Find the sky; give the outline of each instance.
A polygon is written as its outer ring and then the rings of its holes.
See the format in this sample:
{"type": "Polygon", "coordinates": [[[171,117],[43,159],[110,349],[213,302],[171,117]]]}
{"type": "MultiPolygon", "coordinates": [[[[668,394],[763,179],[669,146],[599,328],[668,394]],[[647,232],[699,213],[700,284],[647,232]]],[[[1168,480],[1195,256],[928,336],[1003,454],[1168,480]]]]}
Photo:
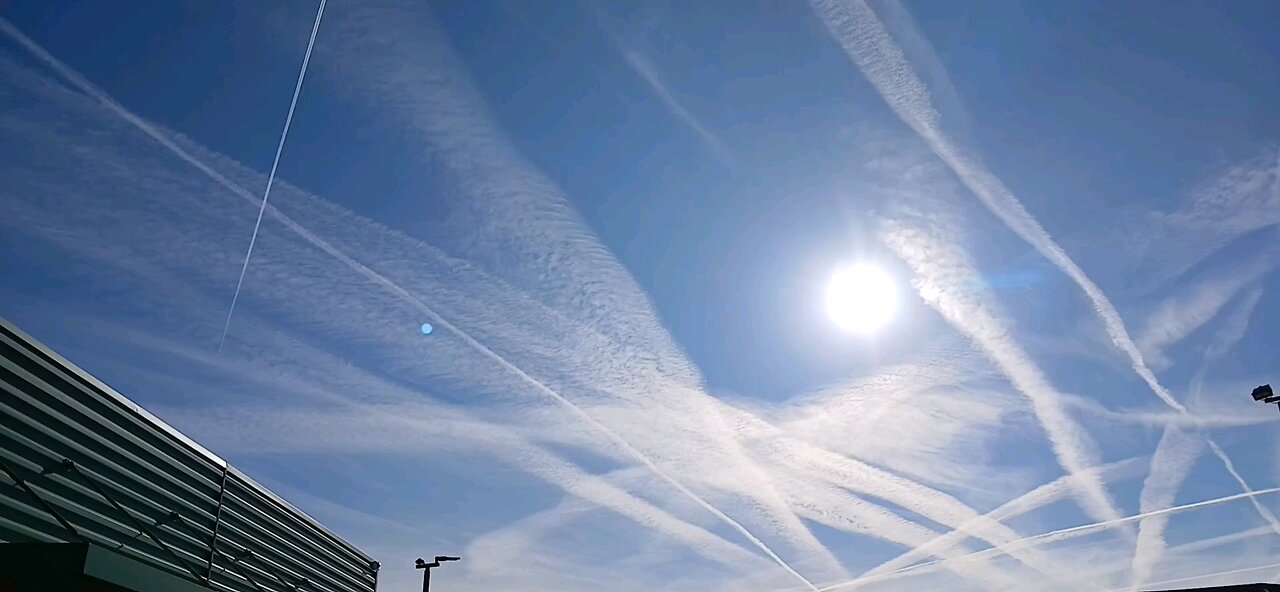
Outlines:
{"type": "Polygon", "coordinates": [[[380,591],[409,591],[419,586],[414,557],[463,556],[432,574],[436,589],[509,591],[1134,590],[1280,580],[1280,414],[1247,396],[1256,385],[1277,381],[1280,209],[1280,11],[1274,3],[819,0],[776,2],[331,0],[316,27],[318,2],[68,0],[0,3],[0,314],[286,498],[382,562],[380,591]],[[832,317],[833,301],[847,316],[889,303],[875,330],[849,331],[832,317]],[[877,271],[860,277],[832,301],[830,280],[848,269],[877,271]]]}

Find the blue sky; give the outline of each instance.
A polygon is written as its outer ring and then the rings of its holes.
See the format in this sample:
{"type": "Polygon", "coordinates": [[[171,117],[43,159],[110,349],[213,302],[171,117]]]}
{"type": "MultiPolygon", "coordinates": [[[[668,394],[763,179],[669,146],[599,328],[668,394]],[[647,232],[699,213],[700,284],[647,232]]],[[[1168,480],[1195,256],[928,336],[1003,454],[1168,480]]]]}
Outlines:
{"type": "Polygon", "coordinates": [[[329,2],[225,345],[218,345],[317,7],[312,2],[155,3],[88,0],[10,5],[0,22],[0,313],[274,489],[383,561],[382,590],[413,590],[412,558],[446,552],[466,558],[437,573],[441,589],[540,590],[1000,590],[1031,582],[1059,589],[1118,590],[1280,579],[1275,411],[1249,401],[1249,389],[1275,379],[1280,210],[1280,77],[1280,11],[1267,2],[1133,4],[818,0],[774,3],[626,1],[329,2]],[[834,271],[861,262],[884,270],[897,286],[896,314],[877,332],[851,335],[829,319],[823,296],[834,271]]]}

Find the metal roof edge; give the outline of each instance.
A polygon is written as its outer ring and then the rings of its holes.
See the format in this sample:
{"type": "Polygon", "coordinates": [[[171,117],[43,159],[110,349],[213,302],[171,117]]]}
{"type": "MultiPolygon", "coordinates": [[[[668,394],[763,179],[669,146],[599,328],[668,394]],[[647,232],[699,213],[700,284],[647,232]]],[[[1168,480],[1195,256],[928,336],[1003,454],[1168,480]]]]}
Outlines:
{"type": "Polygon", "coordinates": [[[343,544],[367,561],[373,561],[372,557],[342,537],[333,532],[307,513],[301,510],[270,489],[264,486],[234,466],[228,464],[228,471],[238,478],[255,487],[260,492],[275,502],[280,504],[287,509],[294,512],[311,526],[328,536],[343,544]]]}
{"type": "Polygon", "coordinates": [[[8,331],[16,335],[28,346],[39,351],[111,397],[118,403],[134,412],[163,431],[256,488],[260,492],[290,511],[319,531],[345,546],[367,561],[372,561],[371,557],[345,539],[330,530],[315,519],[258,482],[211,451],[196,442],[84,370],[17,327],[5,317],[0,316],[0,324],[8,331]]]}
{"type": "Polygon", "coordinates": [[[163,421],[105,383],[59,354],[16,326],[5,317],[0,316],[0,325],[17,336],[28,346],[51,358],[80,378],[93,385],[121,405],[137,414],[163,431],[191,448],[196,452],[221,467],[225,467],[229,464],[222,458],[163,421]]]}

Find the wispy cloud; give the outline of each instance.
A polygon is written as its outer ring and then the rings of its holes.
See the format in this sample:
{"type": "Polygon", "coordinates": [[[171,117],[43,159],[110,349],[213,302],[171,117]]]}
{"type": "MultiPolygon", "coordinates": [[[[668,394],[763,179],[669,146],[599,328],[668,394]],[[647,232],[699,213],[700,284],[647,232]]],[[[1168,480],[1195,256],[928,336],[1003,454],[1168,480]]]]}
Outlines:
{"type": "Polygon", "coordinates": [[[980,163],[963,152],[944,130],[938,113],[931,102],[928,88],[918,76],[874,12],[861,0],[812,0],[811,4],[827,25],[831,33],[899,117],[912,128],[980,201],[1012,230],[1068,276],[1085,292],[1115,345],[1130,358],[1135,370],[1161,399],[1176,409],[1182,408],[1148,369],[1115,308],[1099,288],[1057,243],[1004,184],[980,163]]]}
{"type": "Polygon", "coordinates": [[[964,344],[953,344],[941,337],[910,360],[881,367],[875,373],[792,398],[781,405],[754,407],[754,414],[767,418],[790,436],[851,458],[871,459],[881,466],[892,466],[895,472],[938,487],[956,487],[977,498],[985,492],[1001,500],[1010,493],[1004,490],[984,492],[983,485],[975,486],[986,466],[993,439],[1012,421],[1013,399],[1006,393],[986,385],[999,375],[982,353],[964,344]],[[919,431],[926,426],[930,437],[921,437],[919,431]]]}
{"type": "MultiPolygon", "coordinates": [[[[564,418],[551,417],[558,423],[537,422],[538,427],[500,424],[476,418],[462,409],[422,400],[421,394],[406,390],[312,347],[264,329],[249,321],[244,329],[257,348],[250,357],[229,357],[118,326],[86,328],[103,341],[115,340],[179,358],[186,367],[216,365],[222,373],[242,376],[246,382],[266,381],[271,388],[309,394],[315,401],[274,401],[228,408],[154,406],[159,414],[202,440],[217,442],[220,450],[237,455],[324,453],[417,455],[426,450],[458,455],[484,455],[538,477],[572,495],[684,544],[710,561],[731,566],[751,565],[757,560],[753,554],[697,526],[692,525],[598,477],[586,473],[531,441],[556,436],[559,443],[595,447],[595,442],[575,440],[564,418]],[[382,402],[351,400],[347,392],[372,392],[384,395],[382,402]],[[310,434],[325,433],[323,440],[310,434]]],[[[183,391],[198,392],[198,383],[179,384],[183,391]]]]}
{"type": "MultiPolygon", "coordinates": [[[[881,237],[914,273],[916,289],[955,332],[925,314],[909,324],[937,329],[909,352],[825,389],[787,399],[717,398],[662,323],[644,291],[570,205],[569,197],[523,155],[494,121],[429,11],[408,1],[331,5],[332,38],[316,48],[317,80],[402,134],[405,161],[432,167],[432,207],[443,213],[416,239],[280,179],[273,192],[225,352],[213,349],[250,226],[266,176],[138,116],[0,19],[0,32],[27,52],[19,61],[0,48],[0,179],[0,227],[34,250],[49,248],[73,263],[52,272],[77,277],[108,294],[59,312],[59,322],[76,332],[93,363],[156,397],[145,404],[223,453],[254,462],[385,463],[431,475],[451,462],[464,464],[476,488],[518,487],[522,495],[497,518],[475,517],[436,543],[463,548],[470,560],[449,574],[476,588],[688,590],[897,586],[896,580],[997,590],[1034,578],[1069,589],[1105,586],[1126,566],[1095,566],[1098,554],[1128,552],[1130,524],[1140,523],[1134,581],[1187,575],[1160,568],[1161,558],[1198,554],[1211,544],[1165,546],[1162,523],[1171,514],[1272,493],[1267,490],[1193,506],[1171,507],[1180,482],[1192,466],[1177,446],[1162,444],[1137,517],[1122,517],[1108,490],[1138,474],[1146,459],[1102,463],[1146,451],[1099,452],[1085,427],[1163,427],[1199,443],[1197,430],[1256,425],[1256,417],[1111,408],[1092,399],[1058,392],[989,291],[955,229],[966,222],[914,194],[894,205],[881,237]],[[1055,479],[1040,461],[1013,465],[1002,446],[1043,430],[1065,475],[1055,479]],[[1062,524],[1064,499],[1078,502],[1095,523],[1036,535],[1032,524],[1062,524]],[[1092,549],[1065,549],[1049,544],[1114,529],[1092,549]],[[439,330],[426,338],[416,328],[426,320],[439,330]]],[[[395,528],[384,515],[298,492],[299,499],[388,556],[402,557],[413,540],[447,528],[413,513],[395,528]]],[[[1262,293],[1256,280],[1233,291],[1205,359],[1219,357],[1239,340],[1262,293]]],[[[892,1],[879,0],[872,16],[901,19],[891,36],[905,44],[911,19],[892,1]]],[[[637,47],[634,60],[629,64],[650,85],[663,86],[659,72],[637,47]]],[[[949,87],[943,69],[924,77],[949,87]]],[[[914,52],[932,53],[918,34],[914,52]]],[[[913,168],[909,183],[931,182],[913,168]]]]}
{"type": "Polygon", "coordinates": [[[651,91],[678,120],[693,132],[724,165],[735,170],[741,168],[740,162],[733,152],[723,141],[688,110],[672,91],[657,67],[637,42],[624,40],[625,34],[620,30],[623,25],[593,0],[588,4],[597,22],[612,40],[623,58],[632,71],[648,86],[651,91]]]}
{"type": "Polygon", "coordinates": [[[1149,214],[1139,230],[1137,247],[1144,255],[1138,260],[1153,283],[1160,284],[1179,276],[1215,254],[1232,242],[1245,236],[1280,224],[1280,149],[1273,146],[1252,158],[1221,167],[1218,173],[1192,189],[1178,208],[1168,212],[1156,212],[1149,214]]]}
{"type": "Polygon", "coordinates": [[[916,73],[928,87],[930,100],[943,122],[960,137],[966,137],[970,124],[968,114],[953,84],[951,76],[929,40],[919,28],[910,10],[900,0],[868,0],[867,5],[876,14],[886,31],[895,42],[916,73]]]}
{"type": "MultiPolygon", "coordinates": [[[[1153,517],[1202,510],[1215,506],[1280,493],[1280,488],[1270,488],[1195,502],[1128,516],[1122,518],[1055,530],[1024,538],[1013,543],[1009,547],[1028,547],[1041,546],[1081,537],[1105,530],[1114,528],[1153,517]]],[[[924,573],[929,573],[942,569],[944,561],[931,561],[913,565],[875,578],[879,581],[924,573]]],[[[964,555],[963,560],[984,559],[993,559],[1007,553],[1007,549],[990,548],[964,555]]],[[[825,591],[845,589],[868,583],[862,579],[823,587],[825,591]]]]}
{"type": "Polygon", "coordinates": [[[1194,582],[1199,586],[1212,587],[1239,583],[1233,578],[1226,578],[1235,575],[1275,569],[1280,567],[1280,563],[1267,563],[1267,564],[1227,570],[1221,570],[1189,576],[1152,582],[1152,586],[1164,586],[1194,582]]]}
{"type": "MultiPolygon", "coordinates": [[[[419,135],[432,150],[450,185],[463,196],[453,225],[469,228],[458,247],[475,256],[485,270],[533,294],[565,321],[581,323],[600,335],[605,346],[623,347],[623,356],[642,356],[649,359],[619,358],[615,362],[639,364],[599,370],[587,379],[594,388],[637,404],[652,405],[656,395],[674,412],[681,410],[704,420],[700,428],[701,449],[715,450],[733,461],[745,482],[738,494],[771,511],[763,515],[785,540],[813,556],[827,556],[830,569],[839,565],[779,499],[768,482],[737,449],[731,434],[719,424],[710,398],[702,392],[696,372],[657,323],[652,306],[631,277],[569,208],[567,196],[511,146],[485,109],[483,99],[464,77],[442,32],[420,5],[396,2],[366,3],[344,15],[334,27],[343,51],[331,55],[337,69],[359,83],[350,88],[419,135]],[[390,29],[407,31],[407,37],[390,39],[378,32],[390,29]],[[401,60],[406,53],[420,57],[407,68],[401,60]],[[430,89],[422,93],[405,94],[404,88],[430,89]],[[441,72],[456,73],[440,81],[441,72]],[[617,378],[599,381],[610,372],[617,378]],[[376,67],[394,62],[395,68],[376,67]]],[[[626,448],[665,481],[744,536],[800,581],[808,581],[750,530],[691,490],[645,451],[618,434],[616,445],[626,448]]],[[[619,434],[553,390],[537,390],[564,401],[589,425],[619,434]]],[[[658,440],[645,437],[648,446],[662,447],[676,465],[692,455],[658,440]]],[[[505,369],[536,381],[515,363],[505,369]]]]}
{"type": "Polygon", "coordinates": [[[532,445],[510,431],[488,424],[451,417],[434,405],[418,409],[402,406],[369,409],[366,413],[347,411],[277,411],[265,408],[197,412],[198,416],[186,417],[191,412],[169,409],[161,410],[178,423],[191,426],[210,426],[226,434],[218,438],[241,442],[239,453],[272,451],[296,453],[327,453],[346,452],[417,454],[426,449],[442,454],[482,454],[538,477],[576,497],[630,519],[638,524],[681,542],[710,561],[733,566],[748,566],[757,560],[755,555],[701,528],[675,518],[666,512],[542,449],[532,445]],[[306,436],[323,432],[326,436],[322,441],[306,436]]]}
{"type": "Polygon", "coordinates": [[[1255,413],[1223,413],[1206,410],[1196,410],[1195,414],[1191,415],[1157,409],[1129,409],[1113,410],[1092,399],[1070,395],[1064,395],[1064,401],[1069,407],[1099,418],[1118,424],[1146,426],[1152,427],[1221,428],[1254,426],[1272,422],[1274,418],[1262,417],[1255,413]]]}
{"type": "MultiPolygon", "coordinates": [[[[636,496],[598,482],[575,467],[531,443],[547,437],[440,407],[436,402],[424,408],[419,387],[388,382],[301,341],[260,329],[254,310],[287,311],[291,323],[312,323],[321,318],[324,332],[364,344],[366,351],[395,352],[390,363],[409,378],[447,367],[474,386],[496,389],[522,386],[493,376],[488,356],[451,339],[434,343],[423,358],[421,340],[401,339],[415,314],[363,282],[337,281],[322,252],[307,256],[308,242],[268,232],[255,286],[300,286],[303,290],[256,289],[227,351],[228,359],[200,349],[113,328],[105,334],[182,359],[185,366],[208,367],[252,381],[266,379],[269,386],[284,392],[318,394],[327,405],[343,401],[344,393],[361,393],[360,407],[290,409],[286,406],[222,410],[165,408],[172,421],[220,442],[239,454],[343,451],[377,453],[431,449],[481,452],[522,469],[573,495],[608,509],[719,560],[739,564],[751,555],[660,511],[636,496]],[[345,316],[355,302],[365,302],[363,316],[345,316]],[[429,412],[434,423],[407,420],[429,412]],[[305,290],[319,280],[328,290],[305,290]],[[388,312],[388,318],[366,316],[375,310],[388,312]],[[324,441],[308,436],[324,432],[324,441]]],[[[226,249],[222,269],[209,265],[209,254],[173,248],[209,238],[191,216],[220,216],[185,203],[170,203],[162,209],[91,206],[82,202],[84,221],[30,208],[38,205],[24,199],[7,202],[16,215],[9,220],[27,232],[142,275],[163,295],[190,311],[221,309],[212,298],[168,275],[176,271],[198,279],[196,285],[214,286],[234,273],[234,249],[226,249]],[[127,236],[173,241],[165,252],[155,253],[144,244],[132,244],[124,252],[98,249],[127,236]],[[113,221],[93,232],[87,220],[113,221]],[[126,227],[130,234],[110,234],[126,227]]],[[[430,261],[432,269],[415,268],[417,273],[396,272],[396,284],[414,292],[432,294],[440,306],[488,334],[502,336],[486,313],[467,308],[464,295],[453,296],[424,279],[446,272],[452,286],[472,285],[489,300],[513,299],[499,307],[511,323],[546,321],[557,314],[468,265],[346,214],[338,215],[331,206],[286,184],[281,185],[275,208],[308,215],[307,225],[325,233],[329,245],[354,240],[347,232],[373,232],[396,247],[392,264],[373,256],[383,270],[396,270],[398,260],[430,261]]],[[[958,526],[975,514],[956,500],[880,470],[807,446],[788,445],[791,452],[770,459],[789,459],[807,469],[794,479],[812,479],[827,466],[841,468],[840,483],[958,526]]],[[[677,448],[705,439],[706,417],[732,412],[709,399],[703,409],[688,412],[688,398],[707,396],[667,384],[661,388],[685,401],[640,407],[598,394],[589,397],[591,412],[615,425],[632,425],[631,438],[644,432],[677,448]],[[665,432],[683,429],[691,417],[698,422],[697,432],[665,432]]],[[[698,444],[692,457],[665,456],[666,462],[694,481],[734,495],[753,484],[712,444],[698,444]]],[[[128,132],[99,122],[99,144],[75,137],[84,157],[134,172],[132,180],[116,187],[143,195],[162,195],[148,174],[164,172],[111,151],[115,138],[128,132]]],[[[630,456],[599,434],[578,427],[552,441],[588,447],[626,461],[630,456]]],[[[540,352],[552,338],[598,351],[607,344],[593,331],[584,329],[571,337],[557,335],[520,337],[525,346],[540,352]]],[[[102,185],[81,176],[34,192],[69,199],[84,195],[84,187],[102,185]]],[[[192,191],[186,198],[215,207],[244,208],[217,195],[226,188],[216,183],[192,191]]],[[[763,421],[728,414],[729,436],[754,441],[763,421]]],[[[552,419],[538,419],[547,431],[560,433],[575,424],[554,406],[536,411],[552,419]]],[[[781,483],[779,505],[801,505],[787,471],[768,478],[781,483]]],[[[180,139],[185,154],[226,168],[231,164],[180,139]]],[[[239,179],[243,171],[223,175],[229,183],[247,187],[252,179],[239,179]]],[[[525,422],[539,418],[526,402],[521,402],[525,422]]],[[[624,376],[605,375],[603,383],[613,390],[624,376]]],[[[867,511],[893,521],[893,516],[867,503],[867,511]]],[[[842,503],[843,497],[816,500],[821,506],[842,503]]],[[[932,437],[924,425],[912,438],[932,437]]],[[[580,352],[560,352],[581,364],[580,352]]],[[[67,162],[68,170],[78,170],[80,162],[67,162]]],[[[890,532],[877,535],[912,541],[890,532]]]]}
{"type": "MultiPolygon", "coordinates": [[[[1177,492],[1190,473],[1195,460],[1204,452],[1204,441],[1198,434],[1172,427],[1165,430],[1151,461],[1151,470],[1144,483],[1140,499],[1140,512],[1146,513],[1172,506],[1177,492]]],[[[1131,586],[1135,589],[1143,587],[1151,577],[1153,569],[1163,555],[1165,545],[1164,534],[1168,521],[1168,515],[1157,515],[1140,522],[1137,543],[1134,551],[1131,586]]]]}
{"type": "MultiPolygon", "coordinates": [[[[677,446],[648,434],[649,453],[636,448],[632,441],[457,325],[454,316],[441,315],[414,292],[360,261],[282,211],[290,206],[269,207],[270,219],[281,223],[310,246],[337,260],[399,301],[394,308],[408,307],[511,375],[527,389],[547,397],[626,454],[632,455],[670,486],[730,526],[802,582],[808,582],[762,540],[673,475],[671,467],[683,467],[696,458],[730,459],[740,470],[735,494],[750,500],[757,511],[744,517],[775,528],[791,543],[805,549],[808,556],[826,556],[828,568],[840,573],[839,562],[824,549],[772,490],[767,481],[737,449],[731,434],[716,426],[710,398],[698,391],[696,374],[657,325],[647,302],[623,269],[580,226],[565,204],[564,196],[514,152],[468,94],[465,82],[428,98],[426,113],[450,112],[440,161],[459,170],[480,168],[487,173],[480,177],[466,176],[461,188],[491,202],[504,196],[519,198],[507,206],[518,211],[532,206],[541,211],[546,224],[530,224],[530,218],[518,213],[521,232],[503,224],[516,221],[498,218],[503,244],[518,243],[507,255],[561,258],[571,254],[573,264],[559,267],[554,284],[543,275],[508,278],[543,298],[549,313],[571,327],[588,322],[596,341],[615,344],[596,352],[609,352],[620,345],[639,349],[619,352],[643,362],[640,367],[628,366],[627,359],[588,354],[585,359],[607,364],[586,377],[591,392],[632,398],[633,403],[653,404],[633,397],[664,394],[673,418],[686,417],[675,425],[697,418],[702,422],[697,432],[704,445],[690,446],[686,440],[677,446]],[[480,140],[481,145],[455,150],[460,139],[480,140]],[[614,308],[619,296],[636,303],[632,307],[614,308]],[[478,148],[492,158],[480,162],[470,148],[478,148]],[[531,189],[540,197],[535,203],[526,201],[531,189]],[[650,454],[664,454],[660,465],[650,454]]],[[[202,157],[151,124],[135,116],[28,40],[27,47],[81,90],[226,189],[246,200],[251,193],[207,162],[217,158],[202,157]]],[[[360,33],[359,26],[397,24],[394,14],[409,7],[394,4],[362,11],[339,20],[355,29],[341,29],[340,34],[360,33]]],[[[400,47],[371,47],[354,45],[349,53],[377,63],[381,50],[399,54],[400,47]]],[[[436,44],[417,48],[424,55],[447,61],[448,49],[440,45],[438,32],[425,23],[436,44]]],[[[412,107],[404,114],[413,122],[433,124],[412,107]]],[[[425,69],[409,73],[429,79],[440,72],[425,69]]],[[[482,224],[494,229],[495,221],[487,217],[482,224]]],[[[317,211],[313,208],[305,212],[314,222],[317,211]]],[[[479,232],[471,238],[498,235],[479,232]]],[[[445,264],[446,269],[467,266],[445,264]]],[[[21,36],[10,27],[5,32],[21,36]]]]}
{"type": "MultiPolygon", "coordinates": [[[[1019,537],[1012,529],[985,519],[974,510],[953,497],[865,463],[786,438],[761,439],[755,446],[770,458],[780,458],[799,469],[794,481],[780,481],[793,490],[805,491],[822,499],[823,486],[809,484],[813,482],[825,482],[861,495],[881,499],[908,509],[940,524],[953,528],[998,547],[1019,537]]],[[[826,489],[825,497],[834,500],[823,505],[827,509],[821,521],[829,526],[904,544],[908,541],[921,541],[921,536],[929,533],[908,522],[900,520],[887,520],[884,512],[850,497],[826,489]],[[882,528],[871,529],[856,526],[869,523],[878,523],[882,528]]],[[[1037,554],[1011,550],[1009,554],[1052,580],[1058,569],[1047,559],[1037,554]]],[[[813,509],[805,509],[806,513],[813,517],[813,509]]]]}
{"type": "MultiPolygon", "coordinates": [[[[1280,493],[1280,487],[1258,490],[1144,512],[1114,520],[1061,529],[1025,538],[1013,546],[1030,545],[1041,545],[1075,538],[1103,530],[1155,517],[1200,510],[1213,506],[1245,500],[1253,500],[1259,497],[1280,493]]],[[[990,555],[1003,553],[1003,550],[988,550],[976,553],[979,555],[990,555]]]]}
{"type": "MultiPolygon", "coordinates": [[[[862,0],[811,0],[811,4],[836,40],[898,116],[920,136],[930,148],[983,204],[1011,230],[1062,271],[1084,292],[1114,345],[1126,355],[1133,370],[1160,400],[1179,413],[1189,413],[1159,381],[1130,335],[1118,311],[1101,289],[1052,237],[1009,189],[979,161],[964,152],[945,130],[938,112],[931,101],[929,91],[873,10],[862,0]]],[[[1206,436],[1210,448],[1246,493],[1252,490],[1235,468],[1223,449],[1211,437],[1206,436]]],[[[1255,506],[1263,518],[1280,530],[1280,522],[1265,508],[1255,506]]],[[[1115,510],[1113,505],[1102,506],[1103,498],[1095,497],[1093,511],[1115,510]]],[[[935,291],[946,290],[945,286],[934,286],[935,291]]]]}
{"type": "Polygon", "coordinates": [[[1280,250],[1273,243],[1264,246],[1239,265],[1214,268],[1204,273],[1191,284],[1159,303],[1147,317],[1138,342],[1145,355],[1159,363],[1167,365],[1169,361],[1164,357],[1164,350],[1180,341],[1216,317],[1225,306],[1240,293],[1258,282],[1268,274],[1280,259],[1280,250]]]}
{"type": "MultiPolygon", "coordinates": [[[[1179,572],[1214,573],[1223,565],[1219,556],[1206,554],[1210,550],[1262,537],[1273,536],[1275,532],[1268,526],[1260,526],[1217,536],[1213,536],[1189,542],[1167,547],[1165,555],[1168,563],[1176,563],[1179,567],[1179,572]]],[[[1080,575],[1082,579],[1106,577],[1131,571],[1132,565],[1131,558],[1122,558],[1129,550],[1122,549],[1117,553],[1122,559],[1109,561],[1102,565],[1094,565],[1080,575]]],[[[1148,582],[1149,586],[1160,586],[1168,582],[1148,582]]],[[[1128,589],[1128,586],[1115,589],[1128,589]]],[[[1235,558],[1241,558],[1238,553],[1235,558]]]]}
{"type": "MultiPolygon", "coordinates": [[[[1064,476],[1035,488],[1001,505],[984,516],[988,524],[1004,522],[1076,495],[1081,483],[1081,474],[1064,476]]],[[[889,561],[885,562],[866,572],[859,580],[872,582],[876,577],[903,569],[924,558],[944,550],[956,549],[969,536],[968,531],[983,528],[975,519],[965,529],[952,531],[934,538],[889,561]]],[[[1094,468],[1085,473],[1086,478],[1097,478],[1108,484],[1136,476],[1143,466],[1139,459],[1135,458],[1094,468]]]]}
{"type": "Polygon", "coordinates": [[[663,80],[654,64],[638,50],[619,46],[627,63],[645,82],[655,94],[679,120],[692,130],[723,163],[733,168],[738,168],[738,162],[732,151],[714,134],[687,110],[676,98],[663,80]]]}
{"type": "Polygon", "coordinates": [[[1193,378],[1190,389],[1192,401],[1197,401],[1202,397],[1204,379],[1210,364],[1215,363],[1228,353],[1244,336],[1249,326],[1249,322],[1263,294],[1262,287],[1255,287],[1242,295],[1214,334],[1205,352],[1199,369],[1193,378]]]}
{"type": "Polygon", "coordinates": [[[1206,361],[1211,361],[1219,359],[1232,349],[1243,337],[1249,325],[1249,321],[1263,294],[1262,288],[1256,287],[1243,294],[1223,322],[1218,332],[1216,332],[1204,355],[1206,361]]]}
{"type": "MultiPolygon", "coordinates": [[[[920,548],[936,537],[938,533],[857,498],[842,490],[812,478],[793,481],[797,486],[793,503],[802,516],[829,527],[882,539],[911,548],[920,548]]],[[[1010,574],[985,566],[962,562],[946,565],[958,575],[986,588],[1007,589],[1018,582],[1010,574]]],[[[957,559],[969,550],[959,546],[932,550],[924,555],[943,559],[957,559]]],[[[1041,572],[1040,576],[1052,578],[1052,574],[1041,572]]]]}
{"type": "Polygon", "coordinates": [[[1095,443],[1067,412],[1062,397],[1052,386],[1039,368],[1013,339],[1009,330],[992,303],[978,289],[954,290],[955,286],[981,286],[980,276],[949,234],[956,221],[937,219],[941,214],[906,210],[908,214],[886,222],[882,238],[911,268],[915,275],[914,284],[921,297],[957,329],[971,338],[992,360],[1027,399],[1045,431],[1060,465],[1070,474],[1079,475],[1084,509],[1097,520],[1113,520],[1121,515],[1101,480],[1085,472],[1097,464],[1095,443]]]}
{"type": "MultiPolygon", "coordinates": [[[[350,257],[344,252],[284,214],[277,208],[271,207],[272,220],[278,221],[311,244],[339,261],[417,310],[420,314],[456,336],[469,346],[497,363],[538,391],[562,403],[583,421],[615,439],[615,443],[630,454],[634,454],[678,491],[688,496],[732,526],[785,567],[791,569],[761,541],[734,520],[709,504],[647,456],[590,415],[484,345],[427,306],[420,298],[381,274],[350,257]]],[[[28,41],[7,23],[0,23],[6,33],[27,44],[28,48],[76,86],[81,91],[99,101],[113,113],[121,117],[223,187],[246,199],[252,196],[242,186],[234,182],[149,123],[132,114],[45,52],[28,41]]]]}
{"type": "MultiPolygon", "coordinates": [[[[1151,468],[1140,495],[1140,512],[1147,512],[1172,506],[1178,491],[1189,476],[1196,461],[1205,450],[1206,438],[1171,424],[1165,430],[1152,458],[1151,468]]],[[[1155,568],[1163,557],[1166,545],[1164,534],[1170,518],[1166,515],[1158,515],[1140,521],[1138,540],[1133,554],[1131,574],[1131,588],[1136,590],[1148,584],[1155,568]]],[[[1256,289],[1243,298],[1242,302],[1215,336],[1206,354],[1202,368],[1193,381],[1193,390],[1198,391],[1203,377],[1204,365],[1226,352],[1239,338],[1261,293],[1256,289]]],[[[1257,511],[1265,517],[1271,513],[1253,499],[1257,511]]],[[[1204,427],[1203,422],[1197,421],[1196,427],[1204,427]]],[[[1239,480],[1233,468],[1228,465],[1234,476],[1239,480]]],[[[1268,521],[1275,528],[1273,519],[1268,521]]]]}

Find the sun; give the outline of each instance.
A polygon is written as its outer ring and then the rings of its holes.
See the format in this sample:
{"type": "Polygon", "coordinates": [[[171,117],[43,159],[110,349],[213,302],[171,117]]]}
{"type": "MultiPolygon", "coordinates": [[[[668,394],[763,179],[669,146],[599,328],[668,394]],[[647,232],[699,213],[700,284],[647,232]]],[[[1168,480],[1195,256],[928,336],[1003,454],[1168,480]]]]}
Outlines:
{"type": "Polygon", "coordinates": [[[834,323],[842,329],[852,332],[867,335],[874,333],[883,327],[893,318],[898,306],[898,290],[893,277],[882,269],[865,263],[861,263],[839,269],[833,273],[826,291],[825,300],[827,312],[834,323]]]}

